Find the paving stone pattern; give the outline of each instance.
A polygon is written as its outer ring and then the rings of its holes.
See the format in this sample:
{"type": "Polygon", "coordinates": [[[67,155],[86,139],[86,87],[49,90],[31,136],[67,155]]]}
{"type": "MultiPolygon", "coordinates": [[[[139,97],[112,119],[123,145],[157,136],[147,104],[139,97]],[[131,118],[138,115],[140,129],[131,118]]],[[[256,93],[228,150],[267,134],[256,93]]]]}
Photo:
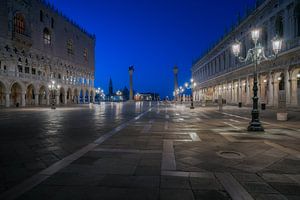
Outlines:
{"type": "Polygon", "coordinates": [[[183,105],[161,104],[152,103],[152,109],[136,120],[131,120],[151,107],[148,103],[139,104],[131,103],[117,103],[111,104],[96,105],[91,109],[86,107],[60,108],[54,111],[44,109],[2,110],[0,116],[1,138],[1,186],[2,196],[30,177],[61,160],[102,136],[118,126],[122,126],[116,133],[106,137],[104,141],[50,176],[34,187],[17,195],[17,199],[118,199],[141,200],[146,199],[165,200],[200,200],[255,199],[259,200],[274,199],[300,199],[300,140],[297,126],[293,121],[290,129],[286,128],[290,123],[279,124],[272,118],[270,113],[266,114],[265,133],[248,133],[246,130],[249,114],[244,111],[239,113],[234,109],[224,108],[224,113],[217,112],[215,107],[198,108],[191,110],[183,105]],[[221,154],[238,155],[229,158],[221,154]]]}

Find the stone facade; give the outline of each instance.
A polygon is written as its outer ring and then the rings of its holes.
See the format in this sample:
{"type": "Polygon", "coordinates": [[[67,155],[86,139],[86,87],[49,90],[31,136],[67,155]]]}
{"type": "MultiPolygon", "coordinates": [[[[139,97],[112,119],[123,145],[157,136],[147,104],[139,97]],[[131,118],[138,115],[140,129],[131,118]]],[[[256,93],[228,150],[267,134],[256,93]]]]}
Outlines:
{"type": "Polygon", "coordinates": [[[253,88],[253,78],[254,66],[250,63],[240,63],[231,51],[231,46],[236,39],[242,42],[242,47],[241,56],[245,56],[248,49],[253,47],[253,43],[251,39],[250,33],[253,28],[259,28],[261,31],[261,36],[259,42],[264,46],[267,55],[272,55],[272,45],[271,40],[276,36],[283,38],[283,47],[277,58],[273,60],[260,63],[258,67],[258,94],[260,103],[265,103],[270,106],[278,107],[278,95],[280,91],[285,91],[286,97],[286,104],[290,107],[300,107],[300,1],[296,0],[265,0],[260,3],[252,13],[238,24],[230,33],[225,36],[206,54],[193,64],[192,69],[192,76],[198,84],[194,91],[194,100],[199,101],[210,101],[215,102],[220,94],[224,100],[225,98],[227,103],[236,104],[240,102],[244,105],[252,105],[253,88]]]}
{"type": "Polygon", "coordinates": [[[54,92],[57,104],[63,104],[93,102],[95,97],[94,82],[94,76],[95,58],[94,54],[95,42],[95,36],[90,34],[68,19],[42,0],[1,0],[0,3],[0,100],[0,106],[11,107],[9,106],[49,105],[50,99],[50,92],[47,86],[53,81],[60,85],[60,89],[54,92]]]}

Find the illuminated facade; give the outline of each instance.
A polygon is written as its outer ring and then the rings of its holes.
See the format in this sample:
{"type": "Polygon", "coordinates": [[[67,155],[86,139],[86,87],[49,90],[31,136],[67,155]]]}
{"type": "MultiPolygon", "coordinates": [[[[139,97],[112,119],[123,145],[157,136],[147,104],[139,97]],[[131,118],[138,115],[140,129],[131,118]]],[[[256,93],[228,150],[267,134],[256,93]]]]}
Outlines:
{"type": "Polygon", "coordinates": [[[285,96],[286,105],[290,107],[300,107],[300,5],[300,1],[296,0],[265,0],[259,2],[255,9],[244,19],[239,21],[238,25],[232,29],[232,31],[224,36],[217,44],[192,65],[192,76],[197,83],[197,87],[194,90],[194,100],[198,101],[215,102],[220,94],[224,100],[225,98],[227,103],[235,105],[240,102],[244,105],[252,105],[253,88],[253,76],[254,66],[250,63],[240,63],[231,50],[231,46],[235,40],[239,40],[243,45],[241,51],[243,57],[247,54],[247,50],[253,47],[253,43],[251,40],[251,29],[260,28],[260,38],[258,42],[263,45],[268,55],[272,53],[272,39],[277,36],[283,39],[282,49],[275,60],[261,62],[258,67],[258,94],[260,103],[265,103],[269,106],[278,107],[279,95],[279,91],[285,91],[285,96]]]}
{"type": "Polygon", "coordinates": [[[60,87],[55,93],[56,104],[64,104],[93,102],[95,94],[94,83],[94,58],[95,36],[91,35],[62,15],[51,6],[41,0],[1,0],[0,3],[0,99],[0,105],[7,107],[19,105],[21,106],[38,105],[49,105],[50,101],[50,92],[48,86],[54,80],[60,87]]]}

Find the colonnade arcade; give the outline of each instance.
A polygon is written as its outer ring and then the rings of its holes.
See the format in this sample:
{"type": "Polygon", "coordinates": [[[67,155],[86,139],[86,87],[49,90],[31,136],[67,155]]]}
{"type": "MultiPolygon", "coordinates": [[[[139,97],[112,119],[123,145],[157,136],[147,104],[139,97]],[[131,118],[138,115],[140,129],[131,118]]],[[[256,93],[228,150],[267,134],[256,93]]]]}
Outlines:
{"type": "Polygon", "coordinates": [[[0,80],[0,106],[10,107],[23,106],[21,107],[28,106],[33,106],[50,105],[52,97],[54,97],[57,105],[62,104],[71,104],[90,103],[94,103],[95,99],[95,93],[94,88],[80,87],[62,87],[58,90],[54,91],[54,96],[50,96],[50,92],[47,85],[42,85],[29,83],[27,84],[21,81],[17,81],[10,83],[4,81],[6,80],[0,80]]]}
{"type": "MultiPolygon", "coordinates": [[[[300,106],[300,66],[297,67],[282,69],[273,70],[268,72],[263,72],[258,74],[258,95],[260,103],[264,103],[269,106],[277,107],[278,105],[279,96],[278,95],[280,90],[284,90],[286,95],[286,104],[291,107],[300,106]]],[[[227,104],[237,104],[240,102],[244,105],[252,105],[253,87],[253,75],[248,75],[232,79],[227,79],[227,81],[221,82],[207,86],[202,86],[195,88],[194,95],[194,100],[198,101],[215,102],[220,94],[227,104]]]]}

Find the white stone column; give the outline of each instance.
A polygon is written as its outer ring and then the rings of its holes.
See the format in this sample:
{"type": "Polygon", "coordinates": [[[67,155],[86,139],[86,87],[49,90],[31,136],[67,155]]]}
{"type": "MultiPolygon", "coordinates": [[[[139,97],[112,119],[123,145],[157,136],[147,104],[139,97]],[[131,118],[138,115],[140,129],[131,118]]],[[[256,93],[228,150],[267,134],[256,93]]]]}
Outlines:
{"type": "Polygon", "coordinates": [[[273,90],[273,104],[276,108],[278,105],[278,99],[279,85],[279,81],[274,79],[273,90]]]}
{"type": "Polygon", "coordinates": [[[60,102],[60,97],[59,99],[60,95],[59,94],[55,96],[56,100],[56,105],[59,105],[60,104],[59,100],[60,102]]]}
{"type": "Polygon", "coordinates": [[[235,101],[235,97],[234,99],[235,95],[235,90],[234,83],[232,80],[230,89],[231,91],[231,102],[229,103],[234,103],[235,101]]]}
{"type": "Polygon", "coordinates": [[[22,93],[21,94],[21,106],[24,107],[26,106],[25,96],[25,92],[24,92],[22,93]]]}
{"type": "MultiPolygon", "coordinates": [[[[259,103],[258,101],[259,104],[261,100],[261,92],[260,94],[261,90],[261,79],[259,74],[257,74],[257,82],[258,86],[257,84],[258,88],[257,95],[259,99],[258,98],[259,103]]],[[[253,79],[254,81],[254,78],[253,79]]]]}
{"type": "Polygon", "coordinates": [[[249,76],[247,76],[246,81],[246,103],[247,105],[250,104],[250,89],[249,76]]]}
{"type": "Polygon", "coordinates": [[[284,76],[285,80],[284,79],[285,86],[286,100],[286,104],[289,105],[291,104],[290,91],[291,87],[290,86],[290,74],[287,68],[286,68],[284,72],[284,76]]]}
{"type": "Polygon", "coordinates": [[[67,95],[65,93],[64,98],[64,102],[63,102],[66,106],[67,102],[67,95]]]}
{"type": "Polygon", "coordinates": [[[240,79],[239,77],[238,84],[238,94],[237,99],[238,103],[242,102],[242,84],[240,79]]]}
{"type": "Polygon", "coordinates": [[[34,105],[38,106],[39,104],[39,96],[40,95],[36,94],[34,96],[34,105]]]}
{"type": "Polygon", "coordinates": [[[48,92],[46,95],[46,105],[50,105],[50,96],[48,92]]]}
{"type": "Polygon", "coordinates": [[[7,93],[5,95],[5,107],[10,107],[10,95],[11,94],[7,93]]]}
{"type": "Polygon", "coordinates": [[[92,99],[92,103],[95,103],[95,94],[93,92],[92,99]]]}
{"type": "Polygon", "coordinates": [[[268,78],[268,97],[267,101],[268,105],[273,106],[274,104],[274,98],[273,100],[274,95],[273,92],[274,94],[273,84],[274,84],[273,80],[273,76],[270,71],[268,78]]]}
{"type": "Polygon", "coordinates": [[[85,104],[85,100],[86,94],[84,94],[83,97],[83,104],[85,104]]]}
{"type": "Polygon", "coordinates": [[[90,94],[88,94],[88,99],[87,100],[89,104],[90,102],[90,94]]]}
{"type": "Polygon", "coordinates": [[[298,104],[298,99],[297,94],[298,96],[297,91],[298,93],[297,89],[298,91],[297,84],[297,79],[292,79],[291,82],[291,105],[293,106],[297,106],[298,104]]]}

